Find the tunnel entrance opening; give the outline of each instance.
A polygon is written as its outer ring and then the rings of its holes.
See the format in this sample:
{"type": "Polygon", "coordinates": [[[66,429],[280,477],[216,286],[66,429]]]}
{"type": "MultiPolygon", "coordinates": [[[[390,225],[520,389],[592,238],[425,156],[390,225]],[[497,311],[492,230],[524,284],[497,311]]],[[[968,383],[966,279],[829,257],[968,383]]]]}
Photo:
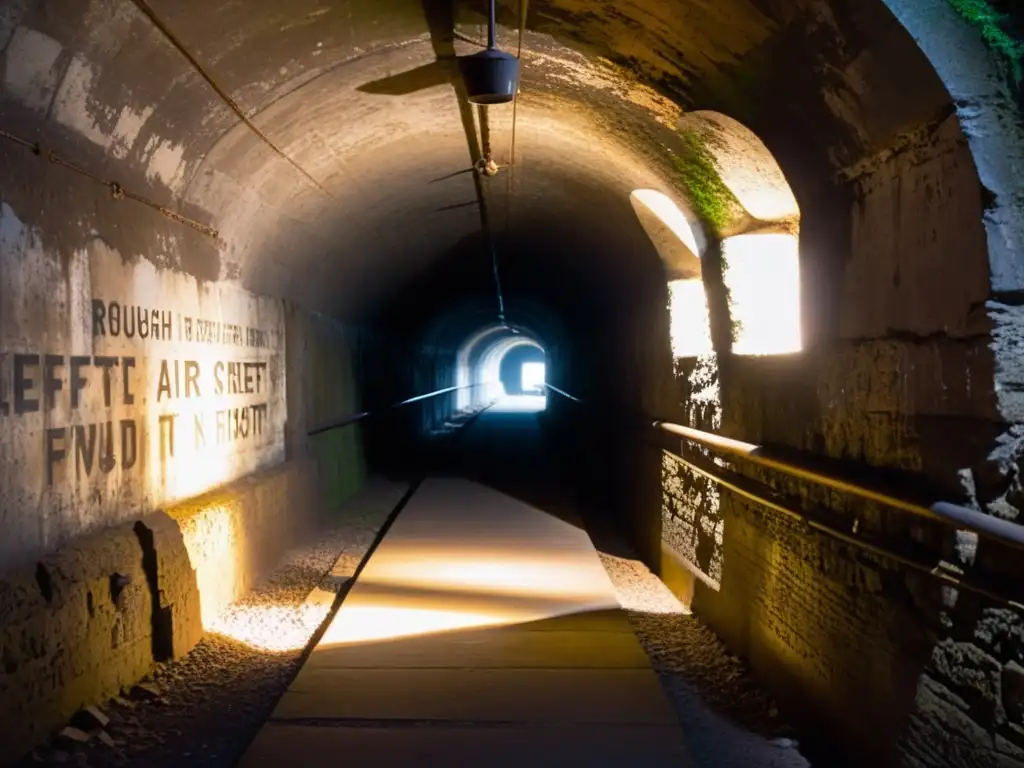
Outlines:
{"type": "Polygon", "coordinates": [[[527,340],[521,340],[504,351],[501,358],[497,363],[499,377],[504,395],[494,408],[502,411],[537,412],[545,410],[547,402],[545,386],[546,357],[542,348],[527,340]]]}
{"type": "Polygon", "coordinates": [[[542,377],[546,358],[544,350],[540,343],[515,329],[502,328],[500,332],[494,335],[478,356],[476,379],[481,382],[494,411],[534,412],[543,411],[546,406],[546,398],[542,383],[535,378],[539,372],[542,377]],[[534,377],[527,382],[528,375],[534,377]]]}
{"type": "Polygon", "coordinates": [[[460,346],[456,354],[456,383],[460,388],[457,394],[458,408],[467,410],[487,406],[529,411],[543,411],[546,403],[545,391],[543,387],[547,356],[543,345],[524,329],[496,321],[469,335],[460,346]]]}
{"type": "Polygon", "coordinates": [[[520,379],[521,387],[524,392],[532,392],[535,394],[542,394],[544,391],[546,366],[543,362],[527,362],[522,364],[520,379]]]}

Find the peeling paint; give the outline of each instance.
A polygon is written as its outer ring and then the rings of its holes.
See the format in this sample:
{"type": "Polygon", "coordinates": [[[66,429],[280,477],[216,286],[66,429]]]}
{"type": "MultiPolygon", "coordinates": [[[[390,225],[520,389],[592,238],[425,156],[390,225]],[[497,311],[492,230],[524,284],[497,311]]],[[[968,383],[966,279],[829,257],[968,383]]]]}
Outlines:
{"type": "Polygon", "coordinates": [[[181,169],[184,153],[184,146],[154,137],[146,146],[147,167],[146,172],[148,178],[152,181],[158,181],[175,190],[180,181],[181,169]]]}
{"type": "Polygon", "coordinates": [[[25,105],[35,109],[45,109],[53,98],[59,79],[58,59],[63,49],[56,40],[40,32],[24,27],[17,27],[5,54],[3,77],[4,90],[25,105]]]}
{"type": "Polygon", "coordinates": [[[0,254],[9,254],[17,248],[23,233],[23,224],[10,206],[6,203],[0,203],[0,254]]]}
{"type": "Polygon", "coordinates": [[[54,104],[54,114],[58,122],[72,129],[99,146],[107,147],[108,137],[94,118],[94,109],[90,102],[90,95],[98,74],[90,63],[77,54],[72,60],[62,82],[54,104]]]}
{"type": "Polygon", "coordinates": [[[121,114],[115,127],[111,139],[111,152],[117,159],[123,159],[129,154],[146,122],[153,113],[154,109],[150,106],[138,112],[130,107],[125,107],[121,114]]]}
{"type": "Polygon", "coordinates": [[[140,15],[132,3],[126,3],[119,0],[88,0],[88,10],[83,19],[83,27],[89,30],[90,51],[113,54],[125,43],[130,27],[140,15]]]}
{"type": "Polygon", "coordinates": [[[651,113],[661,125],[672,126],[677,122],[681,114],[681,108],[674,102],[638,80],[635,74],[604,59],[593,61],[577,52],[565,48],[565,56],[556,56],[536,51],[525,51],[523,55],[525,66],[545,68],[545,78],[600,90],[620,98],[651,113]]]}

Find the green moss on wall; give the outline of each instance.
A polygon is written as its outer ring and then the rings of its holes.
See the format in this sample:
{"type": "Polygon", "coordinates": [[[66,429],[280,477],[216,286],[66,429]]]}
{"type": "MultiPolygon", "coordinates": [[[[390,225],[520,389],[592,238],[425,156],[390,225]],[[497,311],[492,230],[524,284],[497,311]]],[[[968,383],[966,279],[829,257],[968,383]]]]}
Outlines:
{"type": "Polygon", "coordinates": [[[708,137],[697,130],[684,130],[679,133],[682,140],[682,152],[673,158],[677,170],[686,189],[694,211],[701,220],[713,230],[715,235],[720,235],[730,221],[734,211],[740,205],[735,197],[721,179],[713,156],[707,147],[708,137]]]}
{"type": "Polygon", "coordinates": [[[361,431],[358,425],[354,424],[317,435],[311,439],[311,447],[318,464],[319,474],[324,502],[329,513],[337,511],[343,503],[356,494],[364,485],[366,474],[366,468],[362,445],[361,431]]]}
{"type": "MultiPolygon", "coordinates": [[[[348,416],[360,410],[355,362],[356,350],[351,339],[331,321],[319,317],[313,321],[307,330],[307,370],[304,383],[311,423],[320,424],[348,416]]],[[[310,439],[310,448],[317,461],[323,501],[328,513],[334,513],[363,486],[367,472],[361,429],[357,423],[316,435],[310,439]]]]}
{"type": "Polygon", "coordinates": [[[988,46],[1006,61],[1012,72],[1016,83],[1020,83],[1022,76],[1022,60],[1024,60],[1024,44],[1010,36],[1001,26],[1006,17],[995,9],[987,0],[947,0],[951,7],[963,18],[979,29],[988,46]]]}

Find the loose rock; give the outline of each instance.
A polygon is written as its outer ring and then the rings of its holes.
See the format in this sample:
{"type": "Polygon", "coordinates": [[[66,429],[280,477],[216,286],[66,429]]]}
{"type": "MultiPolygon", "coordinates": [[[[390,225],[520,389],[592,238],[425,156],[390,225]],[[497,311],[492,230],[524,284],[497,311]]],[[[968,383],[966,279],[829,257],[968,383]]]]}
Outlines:
{"type": "MultiPolygon", "coordinates": [[[[332,578],[332,570],[350,578],[402,493],[391,489],[385,502],[367,505],[367,511],[337,521],[317,533],[313,541],[290,552],[276,571],[251,594],[231,607],[199,644],[184,659],[160,666],[149,680],[110,700],[104,709],[111,722],[90,741],[89,765],[93,768],[144,766],[148,768],[202,768],[235,766],[297,672],[307,643],[329,614],[334,600],[307,605],[306,599],[317,587],[335,594],[345,578],[332,578]]],[[[70,754],[46,753],[46,764],[71,764],[70,754]]],[[[18,768],[39,764],[27,758],[18,768]]]]}
{"type": "Polygon", "coordinates": [[[110,723],[110,718],[96,706],[87,706],[78,712],[72,720],[72,724],[85,731],[90,731],[104,728],[110,723]]]}
{"type": "Polygon", "coordinates": [[[90,739],[92,735],[76,727],[68,726],[60,731],[58,738],[66,743],[73,744],[86,744],[90,739]]]}
{"type": "Polygon", "coordinates": [[[588,530],[600,552],[601,559],[637,637],[647,654],[677,712],[687,746],[696,765],[720,768],[808,768],[809,762],[798,752],[796,742],[788,737],[794,732],[780,717],[771,698],[746,669],[741,660],[730,654],[714,632],[686,611],[666,585],[635,557],[617,536],[607,531],[588,530]],[[606,552],[620,552],[622,556],[611,555],[606,552]],[[784,742],[788,749],[779,749],[784,742]]]}
{"type": "Polygon", "coordinates": [[[143,682],[135,685],[131,690],[131,695],[137,700],[143,701],[150,700],[155,700],[160,698],[162,694],[161,688],[153,683],[147,683],[143,682]]]}
{"type": "Polygon", "coordinates": [[[109,747],[115,747],[116,743],[112,736],[107,732],[107,731],[103,730],[98,732],[97,737],[102,743],[109,747]]]}

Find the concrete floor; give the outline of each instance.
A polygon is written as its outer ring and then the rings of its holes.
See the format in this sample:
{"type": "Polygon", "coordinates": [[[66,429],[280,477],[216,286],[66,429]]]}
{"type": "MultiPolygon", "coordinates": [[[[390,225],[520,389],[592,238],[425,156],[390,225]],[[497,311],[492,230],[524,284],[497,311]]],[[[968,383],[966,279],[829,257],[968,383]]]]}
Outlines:
{"type": "MultiPolygon", "coordinates": [[[[619,605],[611,583],[586,532],[565,515],[554,516],[467,477],[435,476],[422,483],[377,549],[320,642],[240,763],[243,767],[280,765],[609,766],[691,766],[675,713],[619,605]]],[[[541,445],[535,416],[517,402],[485,415],[468,431],[461,451],[468,474],[491,436],[516,434],[515,443],[541,445]]]]}

